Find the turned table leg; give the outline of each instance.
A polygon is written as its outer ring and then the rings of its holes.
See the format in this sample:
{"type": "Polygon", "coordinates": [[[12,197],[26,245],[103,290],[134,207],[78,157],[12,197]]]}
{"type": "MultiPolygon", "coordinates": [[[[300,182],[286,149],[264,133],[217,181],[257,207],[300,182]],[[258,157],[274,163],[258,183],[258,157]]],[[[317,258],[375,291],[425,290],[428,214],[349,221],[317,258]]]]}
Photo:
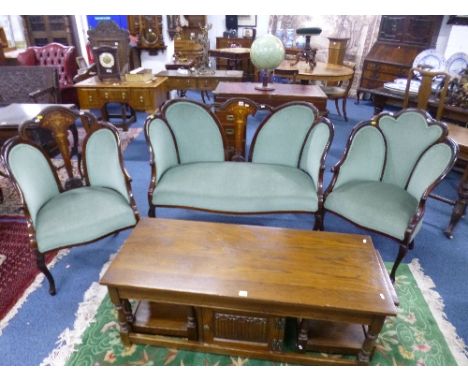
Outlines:
{"type": "Polygon", "coordinates": [[[121,339],[124,346],[130,346],[131,342],[129,336],[129,335],[132,330],[132,325],[134,321],[134,318],[129,301],[126,299],[120,299],[117,288],[110,288],[110,286],[108,290],[110,298],[112,302],[115,306],[117,311],[119,324],[120,332],[121,339]]]}
{"type": "Polygon", "coordinates": [[[357,356],[358,364],[365,365],[369,364],[371,356],[375,346],[375,343],[382,328],[384,324],[385,318],[375,318],[369,326],[366,335],[366,337],[363,343],[362,347],[357,356]]]}

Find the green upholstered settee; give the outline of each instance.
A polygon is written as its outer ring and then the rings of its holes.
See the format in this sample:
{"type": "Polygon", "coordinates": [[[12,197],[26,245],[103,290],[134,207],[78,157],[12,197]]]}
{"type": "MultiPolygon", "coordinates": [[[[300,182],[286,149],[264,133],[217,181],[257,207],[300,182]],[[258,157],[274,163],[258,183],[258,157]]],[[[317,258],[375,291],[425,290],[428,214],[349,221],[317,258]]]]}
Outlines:
{"type": "Polygon", "coordinates": [[[215,115],[204,105],[193,101],[176,99],[165,104],[159,116],[147,118],[145,132],[151,155],[152,177],[148,193],[149,203],[149,216],[156,217],[156,207],[178,207],[233,214],[299,212],[316,214],[316,227],[320,227],[323,202],[323,183],[324,161],[333,136],[333,126],[327,119],[319,117],[316,107],[306,102],[292,102],[275,109],[260,125],[253,140],[248,162],[230,162],[225,160],[224,133],[215,115]]]}
{"type": "Polygon", "coordinates": [[[356,126],[352,132],[342,159],[335,167],[333,179],[325,194],[325,210],[338,215],[357,225],[397,240],[400,244],[399,252],[391,272],[391,277],[394,281],[397,267],[413,244],[414,239],[421,227],[425,209],[425,202],[431,191],[451,169],[457,156],[458,148],[448,136],[447,126],[432,119],[429,114],[417,109],[405,109],[396,114],[382,113],[372,121],[363,122],[356,126]]]}

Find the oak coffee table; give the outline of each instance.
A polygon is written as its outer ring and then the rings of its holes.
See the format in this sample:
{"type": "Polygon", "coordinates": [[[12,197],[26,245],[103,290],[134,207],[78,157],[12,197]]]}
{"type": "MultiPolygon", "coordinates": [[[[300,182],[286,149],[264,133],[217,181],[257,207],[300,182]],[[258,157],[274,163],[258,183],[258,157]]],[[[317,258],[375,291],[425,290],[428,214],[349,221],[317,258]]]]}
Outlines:
{"type": "Polygon", "coordinates": [[[396,296],[384,265],[369,236],[215,223],[147,218],[139,222],[100,281],[107,286],[111,300],[117,308],[121,339],[125,345],[136,343],[266,359],[282,362],[309,364],[367,364],[370,360],[376,340],[387,316],[396,316],[396,296]],[[319,356],[318,352],[332,352],[350,355],[340,358],[319,356]]]}

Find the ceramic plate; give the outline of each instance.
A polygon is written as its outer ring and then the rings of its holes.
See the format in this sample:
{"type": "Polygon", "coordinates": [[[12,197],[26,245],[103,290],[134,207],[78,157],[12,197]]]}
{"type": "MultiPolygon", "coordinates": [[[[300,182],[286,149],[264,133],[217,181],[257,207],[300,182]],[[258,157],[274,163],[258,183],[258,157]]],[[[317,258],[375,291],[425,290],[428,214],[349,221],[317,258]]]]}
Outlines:
{"type": "MultiPolygon", "coordinates": [[[[406,87],[406,81],[405,79],[405,83],[398,83],[392,82],[384,83],[384,88],[393,92],[400,93],[405,93],[406,87]]],[[[411,81],[409,92],[412,95],[417,94],[419,89],[419,85],[420,85],[418,81],[411,81]]]]}
{"type": "Polygon", "coordinates": [[[464,69],[468,67],[468,56],[466,53],[462,52],[458,52],[449,57],[446,63],[446,70],[452,75],[460,75],[460,74],[464,69]]]}
{"type": "Polygon", "coordinates": [[[438,53],[435,49],[429,49],[423,51],[417,55],[413,63],[413,68],[421,65],[425,65],[429,66],[431,71],[443,71],[446,67],[446,63],[444,57],[438,53]]]}

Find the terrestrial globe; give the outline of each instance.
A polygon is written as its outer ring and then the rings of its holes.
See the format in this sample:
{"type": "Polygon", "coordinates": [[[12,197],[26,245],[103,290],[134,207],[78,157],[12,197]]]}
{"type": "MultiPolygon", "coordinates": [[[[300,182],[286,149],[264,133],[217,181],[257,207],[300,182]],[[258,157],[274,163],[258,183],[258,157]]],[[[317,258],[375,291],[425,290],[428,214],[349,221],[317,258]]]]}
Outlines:
{"type": "Polygon", "coordinates": [[[262,86],[256,86],[257,90],[267,91],[274,90],[273,86],[268,86],[269,72],[274,69],[284,60],[285,54],[285,50],[282,41],[272,34],[266,34],[256,39],[253,43],[250,49],[250,57],[254,66],[263,71],[263,81],[262,86]]]}

